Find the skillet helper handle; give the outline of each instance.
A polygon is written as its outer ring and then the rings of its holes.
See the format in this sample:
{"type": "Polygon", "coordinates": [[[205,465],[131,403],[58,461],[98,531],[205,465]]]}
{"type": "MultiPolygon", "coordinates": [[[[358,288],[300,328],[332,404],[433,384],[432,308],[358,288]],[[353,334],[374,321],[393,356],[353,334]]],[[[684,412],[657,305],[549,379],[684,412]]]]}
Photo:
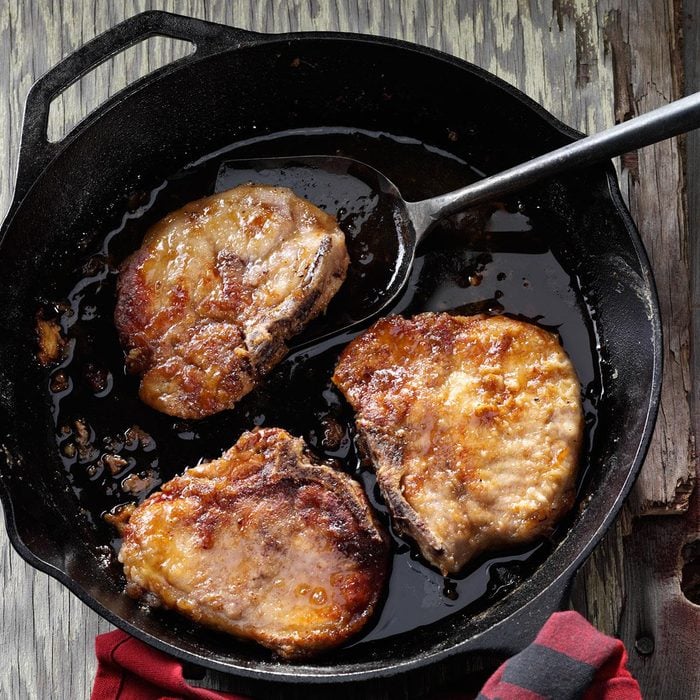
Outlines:
{"type": "MultiPolygon", "coordinates": [[[[111,57],[151,36],[163,36],[190,42],[196,46],[196,51],[175,62],[179,65],[228,49],[261,43],[265,35],[240,29],[161,11],[147,11],[129,18],[91,40],[60,62],[35,82],[28,94],[25,106],[14,199],[17,204],[24,196],[34,181],[62,147],[62,142],[51,143],[46,136],[50,105],[55,97],[76,81],[111,57]]],[[[132,84],[124,90],[131,90],[132,84]]],[[[74,131],[81,129],[79,124],[74,131]]]]}

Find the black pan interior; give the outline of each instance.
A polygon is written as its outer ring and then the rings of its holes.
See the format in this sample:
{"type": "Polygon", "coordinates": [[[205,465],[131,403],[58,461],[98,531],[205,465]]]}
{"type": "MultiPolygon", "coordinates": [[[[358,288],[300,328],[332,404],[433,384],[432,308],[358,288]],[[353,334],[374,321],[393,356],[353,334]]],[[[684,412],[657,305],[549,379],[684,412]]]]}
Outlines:
{"type": "MultiPolygon", "coordinates": [[[[152,615],[127,598],[104,531],[81,506],[68,480],[57,449],[47,373],[36,362],[35,318],[37,310],[66,297],[77,270],[100,246],[106,234],[132,205],[133,193],[150,192],[183,167],[233,143],[287,130],[384,132],[429,144],[469,164],[471,173],[493,173],[568,142],[572,137],[529,101],[465,63],[413,47],[385,41],[343,37],[296,36],[192,61],[119,99],[79,131],[37,181],[6,226],[0,252],[2,345],[0,349],[0,414],[5,462],[1,473],[10,532],[23,555],[60,578],[99,612],[165,649],[209,666],[269,678],[329,678],[348,673],[360,677],[425,661],[455,649],[469,649],[468,640],[517,611],[578,564],[610,522],[640,463],[658,386],[660,330],[655,296],[646,259],[607,167],[588,169],[545,184],[508,203],[513,209],[523,202],[529,214],[557,230],[556,255],[588,313],[590,352],[596,359],[597,424],[588,472],[577,510],[542,564],[502,600],[480,611],[465,610],[408,634],[344,649],[306,666],[288,667],[264,652],[187,624],[174,616],[152,615]]],[[[425,194],[407,175],[401,184],[408,198],[425,194]]],[[[359,156],[382,167],[381,158],[366,148],[359,156]]]]}

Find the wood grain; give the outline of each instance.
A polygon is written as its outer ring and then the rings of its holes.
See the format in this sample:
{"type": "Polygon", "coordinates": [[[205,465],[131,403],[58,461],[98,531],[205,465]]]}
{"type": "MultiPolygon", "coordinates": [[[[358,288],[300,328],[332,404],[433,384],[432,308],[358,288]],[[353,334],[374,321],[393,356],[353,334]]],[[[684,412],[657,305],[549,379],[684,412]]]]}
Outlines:
{"type": "MultiPolygon", "coordinates": [[[[683,75],[678,28],[682,19],[678,0],[600,0],[448,0],[438,3],[421,0],[330,0],[278,0],[227,2],[223,0],[122,0],[8,0],[0,5],[0,117],[0,213],[9,205],[16,164],[23,101],[33,80],[87,40],[128,16],[147,9],[163,9],[260,31],[337,30],[377,34],[411,40],[466,58],[518,86],[568,124],[590,133],[657,106],[681,94],[683,75]]],[[[574,596],[575,605],[605,632],[622,634],[630,652],[632,669],[638,674],[649,697],[700,697],[700,672],[689,667],[662,623],[671,599],[677,624],[697,620],[700,609],[679,596],[676,568],[658,558],[660,546],[677,565],[683,541],[697,524],[694,513],[635,522],[633,515],[686,511],[694,477],[694,429],[689,406],[692,378],[689,361],[690,305],[688,229],[682,149],[677,139],[625,157],[618,166],[631,209],[649,251],[659,288],[664,321],[666,360],[662,406],[653,444],[629,508],[580,574],[574,596]],[[633,651],[635,640],[642,634],[653,634],[657,650],[644,657],[633,651]]],[[[11,549],[2,529],[2,637],[0,649],[0,698],[88,697],[95,668],[92,647],[95,634],[109,626],[54,581],[30,568],[11,549]]],[[[51,135],[57,136],[69,130],[94,106],[135,78],[178,55],[171,42],[156,38],[112,59],[56,101],[52,113],[51,135]]],[[[217,676],[210,684],[226,686],[227,680],[217,676]]]]}

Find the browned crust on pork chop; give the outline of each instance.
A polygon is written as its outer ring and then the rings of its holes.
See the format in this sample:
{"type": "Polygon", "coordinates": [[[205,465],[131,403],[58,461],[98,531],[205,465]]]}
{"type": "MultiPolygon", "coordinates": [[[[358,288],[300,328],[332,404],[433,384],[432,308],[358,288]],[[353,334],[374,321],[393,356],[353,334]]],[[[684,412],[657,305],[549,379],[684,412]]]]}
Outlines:
{"type": "Polygon", "coordinates": [[[546,534],[573,504],[583,429],[583,417],[579,383],[571,362],[554,335],[534,325],[502,316],[461,317],[427,312],[409,319],[393,317],[380,320],[346,347],[339,360],[333,379],[354,409],[361,439],[376,471],[378,482],[398,530],[414,539],[425,558],[446,574],[458,572],[469,560],[485,550],[510,547],[546,534]]]}
{"type": "Polygon", "coordinates": [[[342,231],[337,227],[335,219],[288,189],[258,185],[245,185],[192,202],[165,217],[149,229],[141,247],[124,262],[119,276],[115,320],[130,372],[141,374],[140,397],[149,406],[171,415],[195,420],[232,407],[287,353],[287,341],[324,310],[345,279],[349,260],[342,231]]]}
{"type": "Polygon", "coordinates": [[[130,594],[175,610],[195,621],[242,638],[256,641],[286,658],[304,658],[340,644],[358,632],[371,617],[381,596],[388,572],[388,539],[372,513],[361,487],[346,474],[312,462],[306,454],[303,441],[273,427],[243,434],[236,444],[219,459],[194,467],[163,485],[162,489],[124,517],[129,522],[120,525],[123,541],[118,557],[123,564],[130,594]]]}

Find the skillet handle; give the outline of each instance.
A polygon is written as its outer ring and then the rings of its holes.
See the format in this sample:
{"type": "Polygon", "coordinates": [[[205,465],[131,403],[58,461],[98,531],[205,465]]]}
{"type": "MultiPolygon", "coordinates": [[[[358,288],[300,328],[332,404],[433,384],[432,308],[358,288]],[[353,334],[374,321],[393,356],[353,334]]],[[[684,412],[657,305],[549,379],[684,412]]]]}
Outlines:
{"type": "MultiPolygon", "coordinates": [[[[111,57],[147,38],[154,36],[165,36],[190,42],[196,45],[196,51],[159,70],[166,71],[174,65],[180,65],[223,50],[261,43],[267,36],[262,34],[161,11],[147,11],[129,18],[94,38],[59,63],[35,82],[28,94],[25,107],[13,205],[17,204],[24,196],[36,178],[63,147],[63,142],[50,142],[47,137],[47,127],[50,105],[55,97],[80,78],[111,57]]],[[[127,86],[122,93],[138,88],[142,79],[127,86]]],[[[80,129],[79,125],[72,133],[76,133],[80,129]]]]}

